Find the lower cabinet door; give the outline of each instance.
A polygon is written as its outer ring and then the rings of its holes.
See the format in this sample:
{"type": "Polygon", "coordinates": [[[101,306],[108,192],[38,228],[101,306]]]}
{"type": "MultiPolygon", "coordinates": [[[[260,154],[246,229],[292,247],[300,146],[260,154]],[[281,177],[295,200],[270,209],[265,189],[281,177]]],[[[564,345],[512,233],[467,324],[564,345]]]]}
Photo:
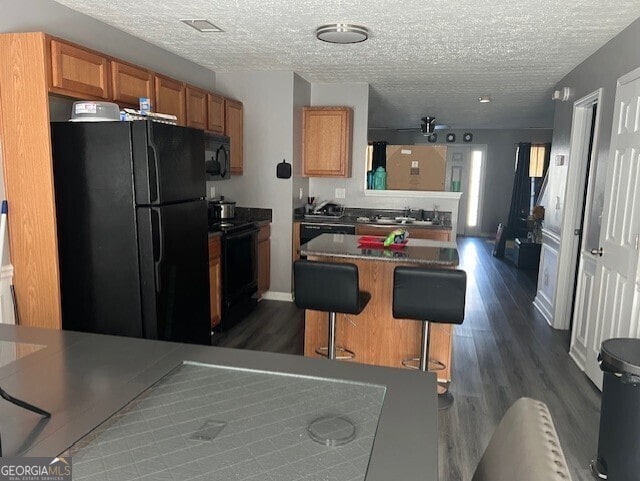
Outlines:
{"type": "Polygon", "coordinates": [[[260,296],[270,288],[270,239],[267,239],[258,243],[258,295],[260,296]]]}

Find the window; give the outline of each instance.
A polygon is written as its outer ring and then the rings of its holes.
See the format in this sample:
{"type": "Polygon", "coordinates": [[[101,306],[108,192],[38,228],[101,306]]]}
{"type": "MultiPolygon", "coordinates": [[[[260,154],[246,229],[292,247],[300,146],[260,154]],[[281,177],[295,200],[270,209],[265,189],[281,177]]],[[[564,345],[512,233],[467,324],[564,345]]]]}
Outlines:
{"type": "Polygon", "coordinates": [[[469,190],[467,214],[467,227],[477,227],[478,221],[480,202],[480,187],[483,156],[483,152],[480,150],[473,150],[471,157],[471,165],[469,183],[469,190]]]}

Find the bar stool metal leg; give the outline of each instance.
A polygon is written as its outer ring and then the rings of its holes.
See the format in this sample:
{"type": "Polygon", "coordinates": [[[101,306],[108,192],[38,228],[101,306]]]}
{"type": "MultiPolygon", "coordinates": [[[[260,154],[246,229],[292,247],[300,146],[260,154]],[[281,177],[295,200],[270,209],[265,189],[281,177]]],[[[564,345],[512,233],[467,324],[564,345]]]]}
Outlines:
{"type": "Polygon", "coordinates": [[[336,312],[329,312],[329,324],[328,345],[329,343],[328,350],[328,357],[331,361],[336,359],[336,341],[335,337],[336,319],[336,312]]]}
{"type": "Polygon", "coordinates": [[[443,370],[447,367],[442,362],[434,360],[430,360],[428,356],[430,345],[430,341],[431,323],[425,320],[422,324],[421,346],[420,357],[403,359],[401,364],[405,367],[411,369],[417,369],[423,371],[438,371],[443,370]]]}
{"type": "Polygon", "coordinates": [[[328,312],[328,347],[319,347],[315,352],[320,355],[324,356],[331,360],[349,360],[355,358],[355,353],[345,348],[336,345],[336,321],[337,313],[333,312],[328,312]]]}

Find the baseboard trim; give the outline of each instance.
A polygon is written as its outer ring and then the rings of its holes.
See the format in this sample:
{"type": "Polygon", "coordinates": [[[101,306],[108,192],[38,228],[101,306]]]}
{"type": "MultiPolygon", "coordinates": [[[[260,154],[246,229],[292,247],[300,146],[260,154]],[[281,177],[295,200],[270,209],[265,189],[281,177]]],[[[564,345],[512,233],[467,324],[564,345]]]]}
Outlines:
{"type": "Polygon", "coordinates": [[[533,299],[533,304],[536,309],[540,312],[545,319],[548,324],[553,328],[552,315],[552,313],[546,308],[548,307],[544,305],[544,303],[539,300],[537,296],[533,299]]]}
{"type": "Polygon", "coordinates": [[[268,291],[262,294],[262,300],[273,300],[278,301],[293,302],[293,297],[292,293],[288,292],[268,291]]]}

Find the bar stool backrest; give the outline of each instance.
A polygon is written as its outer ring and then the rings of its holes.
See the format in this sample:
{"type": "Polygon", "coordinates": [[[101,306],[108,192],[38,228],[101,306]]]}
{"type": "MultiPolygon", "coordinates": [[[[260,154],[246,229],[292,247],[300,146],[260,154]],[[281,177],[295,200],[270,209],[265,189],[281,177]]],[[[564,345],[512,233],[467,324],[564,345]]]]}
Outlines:
{"type": "Polygon", "coordinates": [[[328,312],[351,314],[357,314],[362,310],[359,289],[359,279],[357,266],[349,263],[331,263],[303,260],[294,262],[294,283],[295,305],[300,308],[328,312]]]}
{"type": "Polygon", "coordinates": [[[438,323],[461,324],[464,319],[466,288],[466,273],[460,270],[407,267],[400,266],[394,270],[393,313],[394,318],[426,321],[438,323]]]}

